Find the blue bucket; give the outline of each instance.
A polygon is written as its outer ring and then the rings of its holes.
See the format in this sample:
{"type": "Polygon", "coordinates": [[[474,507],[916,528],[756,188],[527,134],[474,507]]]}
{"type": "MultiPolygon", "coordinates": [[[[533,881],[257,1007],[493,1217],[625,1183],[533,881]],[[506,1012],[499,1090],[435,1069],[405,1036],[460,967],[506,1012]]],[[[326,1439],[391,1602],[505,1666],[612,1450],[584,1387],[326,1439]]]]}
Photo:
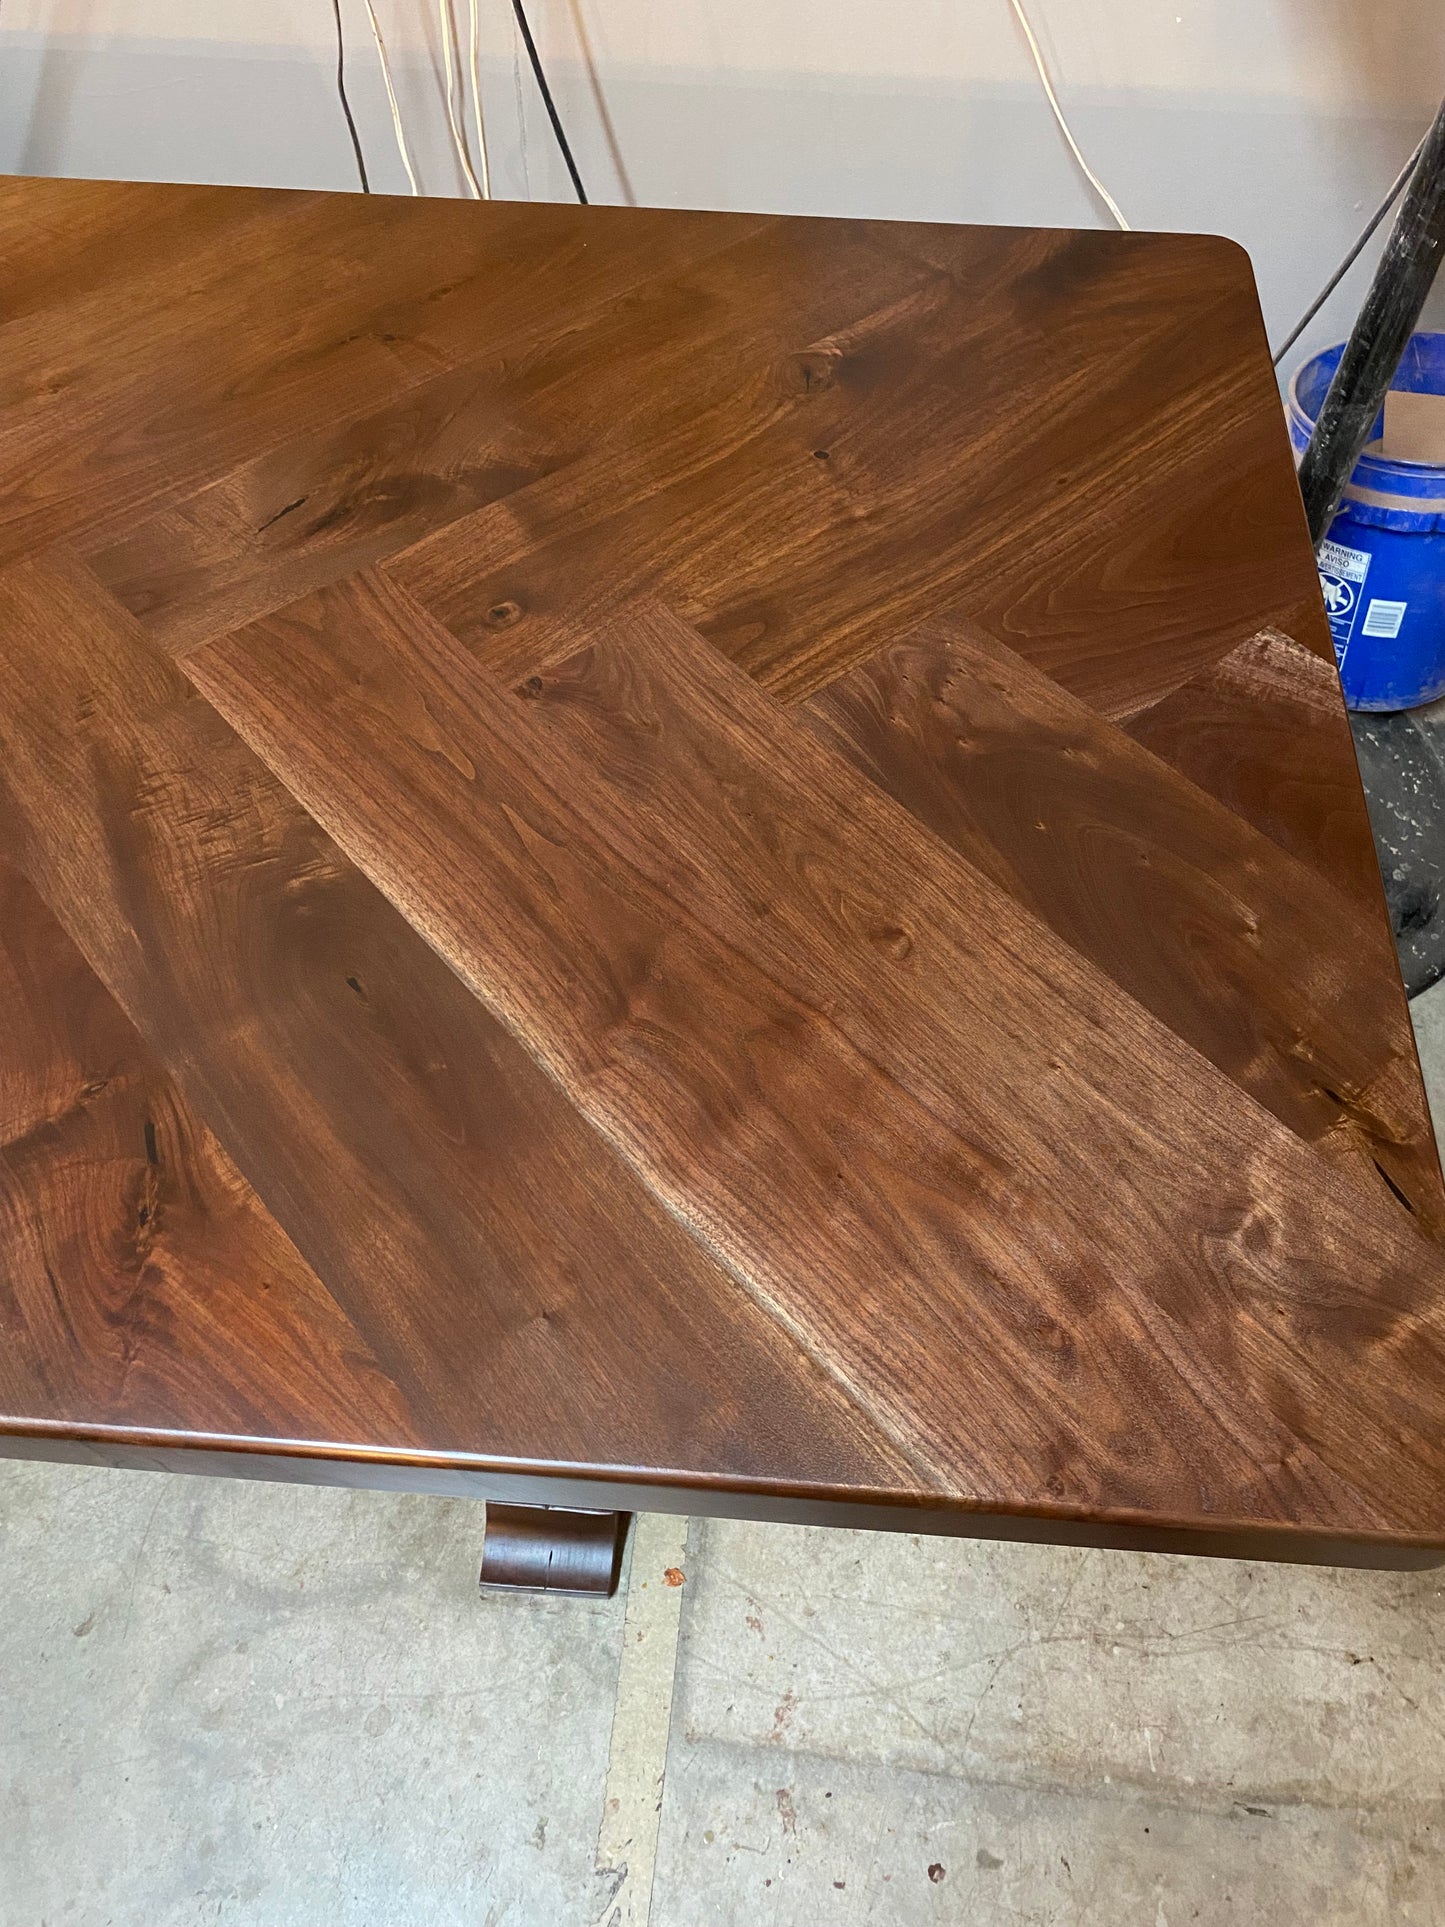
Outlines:
{"type": "MultiPolygon", "coordinates": [[[[1414,708],[1445,694],[1445,466],[1386,458],[1377,449],[1384,425],[1381,412],[1319,554],[1320,576],[1346,701],[1352,709],[1382,711],[1414,708]]],[[[1287,400],[1288,427],[1297,458],[1303,453],[1343,349],[1343,343],[1324,350],[1300,366],[1290,383],[1287,400]]],[[[1410,339],[1391,387],[1396,390],[1445,394],[1445,332],[1420,332],[1410,339]]]]}

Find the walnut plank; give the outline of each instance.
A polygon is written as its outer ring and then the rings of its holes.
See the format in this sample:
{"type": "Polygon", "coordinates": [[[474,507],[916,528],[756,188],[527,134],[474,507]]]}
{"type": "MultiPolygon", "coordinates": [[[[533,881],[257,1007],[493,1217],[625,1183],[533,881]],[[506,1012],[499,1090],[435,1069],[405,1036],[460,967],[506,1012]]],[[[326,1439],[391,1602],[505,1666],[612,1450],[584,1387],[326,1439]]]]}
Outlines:
{"type": "MultiPolygon", "coordinates": [[[[668,269],[744,237],[764,224],[763,217],[598,209],[599,220],[578,225],[577,210],[492,202],[472,211],[455,202],[239,189],[212,196],[186,219],[188,190],[153,188],[157,205],[175,200],[169,249],[147,259],[140,273],[91,278],[58,304],[45,303],[0,328],[11,385],[3,392],[8,486],[0,506],[0,560],[64,538],[98,547],[124,538],[137,515],[173,505],[273,444],[342,420],[364,418],[400,391],[479,355],[517,352],[529,344],[541,316],[560,306],[570,323],[668,269]]],[[[68,202],[84,219],[91,183],[48,183],[58,208],[68,202]]],[[[0,182],[0,232],[7,202],[27,197],[28,182],[0,182]]]]}
{"type": "MultiPolygon", "coordinates": [[[[1328,650],[1315,574],[1301,548],[1301,509],[1277,483],[1287,451],[1247,261],[1233,244],[1198,236],[1120,237],[1039,230],[903,229],[939,272],[912,296],[859,307],[877,277],[865,255],[847,326],[797,339],[783,407],[760,365],[744,419],[734,401],[711,434],[705,409],[675,455],[672,437],[636,450],[618,474],[610,445],[582,472],[543,482],[515,502],[458,521],[392,559],[389,573],[455,633],[518,677],[577,643],[589,625],[638,595],[665,599],[717,647],[786,699],[799,699],[949,602],[1108,714],[1127,714],[1204,668],[1267,618],[1328,650]],[[1229,556],[1205,602],[1185,592],[1222,538],[1229,556]],[[1179,376],[1187,302],[1190,378],[1179,376]]],[[[827,223],[845,260],[863,224],[827,223]]],[[[772,238],[783,270],[789,261],[795,224],[772,238]]]]}
{"type": "Polygon", "coordinates": [[[1374,846],[1363,801],[1352,739],[1332,663],[1277,632],[1265,631],[1246,640],[1167,697],[1130,715],[1123,724],[1129,735],[1315,871],[1332,889],[1349,895],[1366,910],[1375,929],[1371,950],[1377,959],[1394,962],[1374,846]]]}
{"type": "MultiPolygon", "coordinates": [[[[992,638],[956,620],[935,622],[856,669],[801,707],[800,722],[890,795],[1297,1134],[1344,1158],[1386,1201],[1416,1212],[1437,1237],[1445,1235],[1445,1196],[1402,996],[1383,970],[1377,995],[1361,999],[1357,958],[1378,949],[1379,923],[1259,831],[992,638]]],[[[1305,651],[1295,652],[1323,677],[1330,671],[1305,651]]]]}
{"type": "MultiPolygon", "coordinates": [[[[775,222],[725,227],[714,250],[658,262],[656,276],[607,300],[564,305],[518,354],[503,328],[477,326],[476,349],[460,366],[386,396],[384,406],[274,445],[189,498],[144,520],[120,541],[86,555],[95,572],[163,647],[178,653],[466,518],[460,549],[475,570],[516,554],[551,532],[577,530],[598,498],[655,494],[662,482],[715,464],[725,446],[746,444],[775,417],[816,402],[815,371],[826,366],[840,326],[940,279],[897,238],[879,242],[854,225],[849,246],[840,248],[835,222],[796,222],[781,247],[775,222]]],[[[468,583],[463,606],[489,612],[468,583]]]]}
{"type": "Polygon", "coordinates": [[[0,860],[0,1229],[0,1429],[195,1433],[200,1411],[208,1439],[251,1447],[267,1442],[359,1440],[382,1434],[401,1447],[416,1441],[410,1416],[368,1348],[143,1043],[25,879],[0,860]],[[264,1382],[254,1376],[257,1359],[267,1362],[264,1382]]]}
{"type": "Polygon", "coordinates": [[[392,587],[359,577],[187,659],[199,686],[551,1071],[571,1099],[767,1305],[925,1453],[935,1482],[984,1508],[1281,1520],[1322,1511],[1353,1530],[1428,1531],[1436,1487],[1445,1264],[1411,1227],[1336,1172],[1080,959],[1052,960],[1034,922],[663,612],[634,610],[586,651],[512,695],[392,587]],[[1380,1463],[1380,1428],[1412,1437],[1410,1463],[1380,1463]],[[1360,1367],[1375,1346],[1391,1369],[1360,1367]]]}
{"type": "MultiPolygon", "coordinates": [[[[812,1360],[796,1356],[640,1186],[446,968],[81,570],[24,564],[0,576],[0,778],[25,861],[90,961],[375,1352],[412,1414],[413,1442],[441,1452],[523,1462],[650,1467],[704,1478],[750,1476],[873,1490],[896,1484],[900,1458],[812,1360]]],[[[256,1397],[264,1400],[267,1362],[255,1357],[256,1397]]]]}

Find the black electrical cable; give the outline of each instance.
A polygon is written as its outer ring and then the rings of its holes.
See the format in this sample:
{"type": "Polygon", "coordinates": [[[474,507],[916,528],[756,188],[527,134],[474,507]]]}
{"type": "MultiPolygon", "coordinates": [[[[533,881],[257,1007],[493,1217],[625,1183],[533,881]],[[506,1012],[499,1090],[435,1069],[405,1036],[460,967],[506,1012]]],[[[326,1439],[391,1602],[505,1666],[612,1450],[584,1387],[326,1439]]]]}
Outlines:
{"type": "Polygon", "coordinates": [[[371,191],[362,148],[345,85],[345,45],[340,0],[332,0],[337,38],[337,59],[336,82],[339,97],[355,156],[362,192],[368,195],[371,191]]]}
{"type": "Polygon", "coordinates": [[[1424,148],[1428,135],[1422,137],[1369,221],[1320,293],[1273,357],[1273,366],[1278,366],[1352,266],[1407,184],[1424,148]]]}
{"type": "Polygon", "coordinates": [[[513,11],[525,45],[534,76],[545,105],[557,143],[567,168],[579,203],[586,205],[588,198],[560,119],[533,37],[522,0],[512,0],[513,11]]]}

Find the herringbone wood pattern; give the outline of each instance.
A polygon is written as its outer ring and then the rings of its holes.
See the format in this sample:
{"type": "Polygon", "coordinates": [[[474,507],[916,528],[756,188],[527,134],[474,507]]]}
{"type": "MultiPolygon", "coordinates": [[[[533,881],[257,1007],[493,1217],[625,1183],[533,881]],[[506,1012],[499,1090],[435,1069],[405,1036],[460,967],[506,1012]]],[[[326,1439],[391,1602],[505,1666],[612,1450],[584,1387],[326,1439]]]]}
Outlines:
{"type": "Polygon", "coordinates": [[[1215,241],[16,180],[3,190],[5,426],[0,535],[1,1398],[12,1449],[267,1453],[307,1477],[400,1465],[568,1475],[600,1496],[671,1486],[724,1509],[859,1503],[999,1530],[1392,1559],[1445,1545],[1445,1201],[1247,265],[1215,241]]]}

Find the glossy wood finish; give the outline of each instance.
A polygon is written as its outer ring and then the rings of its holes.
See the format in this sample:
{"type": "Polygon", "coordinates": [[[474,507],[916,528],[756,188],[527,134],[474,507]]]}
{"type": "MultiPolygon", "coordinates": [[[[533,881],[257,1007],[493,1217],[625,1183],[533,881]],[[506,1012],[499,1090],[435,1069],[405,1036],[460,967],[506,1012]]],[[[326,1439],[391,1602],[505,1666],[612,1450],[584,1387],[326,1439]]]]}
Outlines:
{"type": "MultiPolygon", "coordinates": [[[[810,728],[993,881],[1303,1139],[1347,1161],[1367,1182],[1404,1197],[1433,1232],[1442,1228],[1439,1170],[1432,1145],[1415,1132],[1419,1088],[1413,1063],[1400,1055],[1392,1006],[1357,1006],[1356,954],[1376,947],[1378,918],[1290,857],[1281,847],[1006,649],[960,624],[936,622],[856,669],[804,708],[810,728]]],[[[1273,666],[1309,686],[1326,665],[1284,638],[1264,639],[1273,666]]],[[[1250,737],[1243,729],[1230,767],[1241,767],[1250,737]]]]}
{"type": "Polygon", "coordinates": [[[0,862],[0,1025],[5,1075],[0,1087],[0,1398],[40,1436],[69,1434],[77,1421],[122,1417],[136,1435],[191,1434],[201,1413],[208,1433],[316,1442],[353,1437],[409,1438],[407,1411],[369,1349],[31,889],[10,865],[0,862]]]}
{"type": "Polygon", "coordinates": [[[80,572],[47,562],[0,573],[0,810],[11,799],[15,850],[52,901],[66,901],[75,941],[324,1278],[337,1307],[384,1366],[407,1418],[391,1445],[490,1454],[500,1462],[672,1467],[696,1477],[723,1472],[888,1482],[898,1455],[874,1442],[822,1370],[802,1373],[780,1333],[736,1301],[728,1279],[588,1131],[547,1078],[205,704],[80,572]],[[653,1361],[657,1392],[643,1404],[621,1395],[638,1355],[653,1361]]]}
{"type": "Polygon", "coordinates": [[[3,1035],[4,1428],[12,1447],[330,1479],[471,1480],[511,1505],[684,1506],[1023,1536],[1411,1564],[1445,1548],[1445,1202],[1252,288],[1238,251],[1199,237],[1117,236],[15,181],[0,191],[8,291],[0,540],[0,937],[10,984],[3,1035]]]}
{"type": "Polygon", "coordinates": [[[1369,822],[1359,808],[1359,785],[1347,720],[1332,665],[1278,633],[1265,631],[1243,642],[1162,699],[1129,715],[1123,726],[1131,737],[1327,880],[1331,890],[1353,897],[1376,924],[1383,908],[1380,878],[1369,822]]]}
{"type": "Polygon", "coordinates": [[[577,1595],[611,1596],[617,1585],[627,1517],[618,1513],[515,1506],[488,1501],[480,1581],[482,1591],[517,1591],[577,1595]]]}

